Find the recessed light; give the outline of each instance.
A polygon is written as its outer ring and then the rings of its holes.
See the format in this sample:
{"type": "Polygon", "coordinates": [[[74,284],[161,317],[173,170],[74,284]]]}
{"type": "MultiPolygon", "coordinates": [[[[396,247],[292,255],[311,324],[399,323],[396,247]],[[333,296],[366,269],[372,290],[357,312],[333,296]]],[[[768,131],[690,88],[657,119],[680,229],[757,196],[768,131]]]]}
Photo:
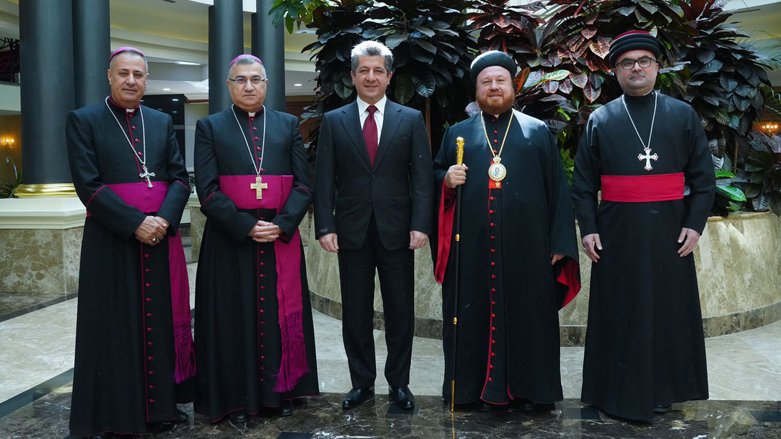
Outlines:
{"type": "Polygon", "coordinates": [[[159,111],[163,111],[163,109],[161,108],[156,109],[159,111]]]}
{"type": "Polygon", "coordinates": [[[172,98],[173,103],[174,102],[178,102],[180,100],[177,98],[172,98]]]}
{"type": "Polygon", "coordinates": [[[303,85],[300,83],[296,83],[294,84],[292,85],[296,87],[300,87],[303,85]]]}
{"type": "Polygon", "coordinates": [[[173,111],[171,112],[173,113],[177,113],[179,112],[175,110],[173,111]]]}
{"type": "Polygon", "coordinates": [[[176,64],[183,65],[188,65],[197,66],[202,64],[195,62],[193,62],[177,61],[176,64]]]}
{"type": "Polygon", "coordinates": [[[161,90],[166,91],[171,91],[171,88],[164,88],[161,90]]]}

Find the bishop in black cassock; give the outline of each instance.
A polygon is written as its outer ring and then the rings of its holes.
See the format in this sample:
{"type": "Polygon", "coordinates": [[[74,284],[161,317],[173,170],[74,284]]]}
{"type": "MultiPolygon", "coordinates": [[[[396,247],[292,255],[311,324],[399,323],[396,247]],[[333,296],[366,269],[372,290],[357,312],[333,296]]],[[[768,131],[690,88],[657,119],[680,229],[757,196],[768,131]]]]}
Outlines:
{"type": "Polygon", "coordinates": [[[535,404],[548,405],[563,399],[560,379],[558,310],[575,296],[580,289],[574,214],[570,191],[555,140],[545,123],[512,109],[514,95],[512,77],[518,68],[505,53],[491,51],[476,58],[472,66],[472,75],[477,84],[477,100],[482,112],[448,129],[434,164],[434,177],[439,191],[438,244],[432,246],[436,264],[436,277],[443,285],[443,304],[445,371],[442,397],[451,401],[451,379],[455,379],[455,404],[481,401],[484,410],[518,400],[522,408],[533,409],[535,404]],[[458,185],[462,190],[460,262],[457,267],[453,253],[455,245],[454,217],[455,195],[458,185]],[[463,166],[456,165],[456,140],[459,136],[465,140],[463,166]],[[459,289],[454,283],[456,269],[460,272],[459,289]],[[457,345],[453,356],[453,342],[457,336],[457,345]],[[449,324],[457,317],[457,326],[449,324]]]}
{"type": "Polygon", "coordinates": [[[223,111],[199,120],[196,125],[195,158],[196,185],[202,211],[207,218],[200,253],[196,284],[195,333],[199,397],[195,410],[215,422],[228,415],[235,422],[242,422],[265,407],[275,408],[282,417],[292,414],[292,399],[319,394],[312,318],[302,245],[298,227],[313,200],[309,172],[297,117],[263,107],[267,80],[261,61],[249,54],[236,57],[229,69],[228,86],[234,105],[223,111]]]}
{"type": "Polygon", "coordinates": [[[70,167],[76,192],[87,209],[81,254],[75,360],[70,425],[71,437],[114,433],[145,434],[149,423],[187,420],[187,415],[176,409],[176,402],[191,402],[189,380],[195,371],[189,302],[189,287],[181,239],[177,230],[184,207],[189,197],[188,175],[175,136],[170,116],[138,104],[146,87],[146,60],[138,49],[123,47],[112,54],[108,74],[112,92],[104,103],[75,110],[68,115],[66,133],[70,167]]]}
{"type": "Polygon", "coordinates": [[[669,412],[672,403],[709,398],[704,338],[693,251],[704,228],[714,197],[715,179],[706,136],[698,116],[688,104],[663,95],[653,89],[658,67],[659,49],[655,39],[647,32],[635,31],[617,37],[612,44],[609,58],[625,94],[593,112],[590,117],[576,157],[573,191],[585,251],[593,261],[583,377],[582,400],[612,415],[634,420],[651,420],[655,413],[669,412]],[[601,189],[601,201],[598,205],[598,193],[601,189]]]}

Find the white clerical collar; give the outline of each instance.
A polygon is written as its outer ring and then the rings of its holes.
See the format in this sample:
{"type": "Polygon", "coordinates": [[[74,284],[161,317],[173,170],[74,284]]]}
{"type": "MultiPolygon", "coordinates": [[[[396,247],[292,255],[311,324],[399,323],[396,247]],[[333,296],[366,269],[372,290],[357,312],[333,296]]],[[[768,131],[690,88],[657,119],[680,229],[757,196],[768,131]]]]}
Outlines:
{"type": "MultiPolygon", "coordinates": [[[[382,115],[384,115],[384,111],[387,100],[386,96],[383,96],[377,103],[373,104],[377,109],[378,112],[382,115]]],[[[366,111],[371,104],[369,104],[364,101],[359,97],[357,99],[358,111],[359,115],[366,111]]]]}
{"type": "Polygon", "coordinates": [[[249,117],[255,117],[255,114],[257,113],[253,112],[248,112],[249,117]]]}

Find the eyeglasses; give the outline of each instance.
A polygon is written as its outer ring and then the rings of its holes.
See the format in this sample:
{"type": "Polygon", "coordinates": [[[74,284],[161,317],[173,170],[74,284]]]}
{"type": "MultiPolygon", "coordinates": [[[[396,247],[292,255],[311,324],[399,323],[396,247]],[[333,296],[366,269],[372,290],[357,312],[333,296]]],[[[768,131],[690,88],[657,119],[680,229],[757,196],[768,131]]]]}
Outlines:
{"type": "Polygon", "coordinates": [[[635,62],[642,68],[647,68],[658,61],[654,59],[647,57],[642,57],[636,60],[630,58],[626,58],[620,61],[618,64],[622,69],[626,70],[630,70],[634,68],[635,62]]]}
{"type": "Polygon", "coordinates": [[[248,78],[241,76],[239,76],[235,78],[228,78],[228,81],[233,82],[239,85],[244,85],[249,81],[254,85],[258,85],[266,81],[266,79],[258,76],[253,77],[248,79],[248,78]]]}

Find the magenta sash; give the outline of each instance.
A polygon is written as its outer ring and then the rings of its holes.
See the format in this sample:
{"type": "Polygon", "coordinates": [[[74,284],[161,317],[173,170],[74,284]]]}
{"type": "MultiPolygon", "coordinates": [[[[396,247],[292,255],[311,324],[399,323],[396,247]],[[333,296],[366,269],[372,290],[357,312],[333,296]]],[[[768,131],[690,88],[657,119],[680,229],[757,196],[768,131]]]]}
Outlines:
{"type": "MultiPolygon", "coordinates": [[[[168,239],[168,256],[175,341],[176,363],[174,378],[177,384],[195,375],[196,369],[192,338],[190,305],[189,298],[190,294],[186,263],[181,237],[179,233],[166,235],[163,239],[168,239]]],[[[151,189],[145,182],[137,183],[111,184],[107,186],[127,204],[135,207],[145,213],[157,212],[165,199],[168,189],[168,183],[156,181],[151,189]]]]}
{"type": "MultiPolygon", "coordinates": [[[[309,371],[307,361],[303,333],[303,312],[301,274],[301,239],[297,229],[287,244],[279,239],[274,241],[277,277],[277,295],[279,306],[278,316],[281,333],[282,357],[274,391],[280,393],[292,390],[303,375],[309,371]]],[[[262,190],[262,199],[257,199],[256,190],[249,187],[256,183],[256,175],[233,175],[231,176],[220,176],[220,191],[230,198],[239,209],[274,209],[279,213],[283,207],[293,187],[293,175],[262,175],[262,182],[268,186],[262,190]]]]}

